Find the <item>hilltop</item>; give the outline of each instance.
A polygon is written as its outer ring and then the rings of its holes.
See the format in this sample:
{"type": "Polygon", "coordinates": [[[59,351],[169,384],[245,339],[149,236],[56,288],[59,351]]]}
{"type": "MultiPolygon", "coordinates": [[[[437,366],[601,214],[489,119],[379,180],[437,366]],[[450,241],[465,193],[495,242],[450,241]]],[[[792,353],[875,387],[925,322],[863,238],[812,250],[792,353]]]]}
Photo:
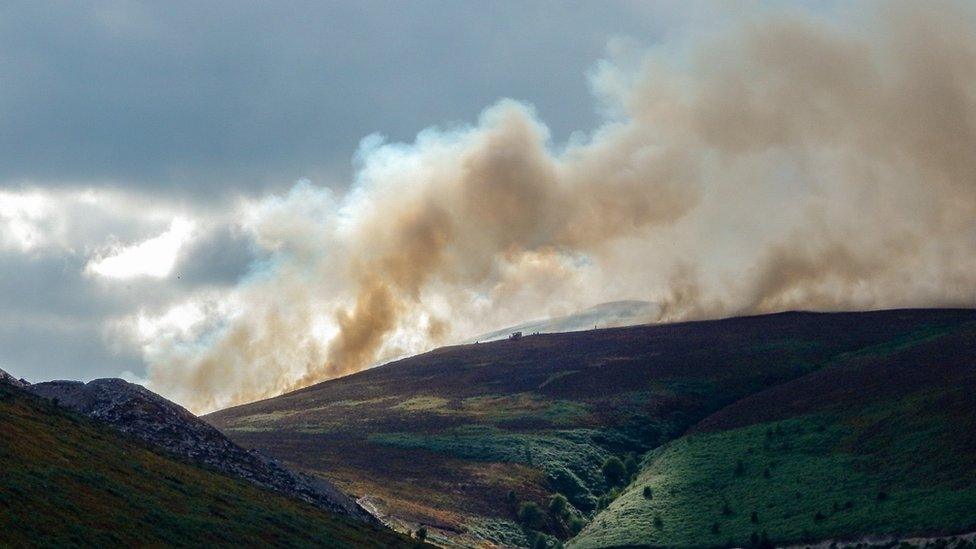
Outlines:
{"type": "MultiPolygon", "coordinates": [[[[463,545],[526,545],[537,540],[568,540],[595,518],[576,541],[589,546],[617,543],[658,543],[657,538],[617,536],[615,529],[628,527],[612,516],[655,471],[654,464],[687,432],[696,433],[744,420],[721,419],[733,406],[817,375],[835,376],[836,365],[860,356],[877,356],[880,361],[900,361],[901,355],[886,350],[971,328],[976,312],[968,310],[902,310],[858,313],[788,313],[710,321],[535,335],[516,340],[447,347],[270,399],[217,412],[205,417],[242,446],[257,448],[297,468],[322,474],[403,529],[427,524],[435,541],[463,545]],[[620,459],[625,471],[612,480],[602,469],[610,458],[620,459]],[[545,512],[551,497],[558,492],[568,499],[562,511],[545,512]],[[518,511],[533,502],[543,511],[541,517],[526,517],[518,511]]],[[[844,411],[857,393],[825,393],[824,402],[844,411]]],[[[895,512],[863,525],[867,530],[888,529],[901,516],[895,512]]],[[[673,525],[698,511],[691,505],[674,509],[673,525]]],[[[844,528],[810,530],[809,535],[840,535],[844,528]]],[[[971,366],[969,355],[953,355],[964,372],[971,366]]],[[[785,408],[785,421],[799,420],[799,413],[785,408]]],[[[948,516],[939,528],[958,529],[948,516]]],[[[699,543],[715,543],[719,538],[708,533],[699,543]]],[[[906,522],[924,531],[930,523],[906,522]]],[[[811,452],[826,453],[825,446],[811,446],[811,452]]],[[[675,535],[664,543],[688,541],[675,535]]],[[[741,529],[747,543],[753,530],[741,529]]],[[[813,492],[823,489],[812,483],[805,488],[813,492]]],[[[789,402],[773,397],[778,406],[789,402]]]]}

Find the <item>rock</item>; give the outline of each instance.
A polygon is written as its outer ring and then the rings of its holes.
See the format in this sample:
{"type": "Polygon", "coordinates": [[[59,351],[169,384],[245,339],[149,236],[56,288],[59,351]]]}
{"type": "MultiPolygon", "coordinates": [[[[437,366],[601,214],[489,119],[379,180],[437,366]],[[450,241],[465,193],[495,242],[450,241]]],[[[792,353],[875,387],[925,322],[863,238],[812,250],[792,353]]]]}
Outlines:
{"type": "Polygon", "coordinates": [[[87,383],[72,381],[52,381],[31,385],[26,389],[39,396],[56,401],[61,406],[84,414],[96,420],[110,424],[121,431],[168,453],[246,480],[258,485],[301,499],[337,514],[376,524],[378,520],[327,480],[293,472],[253,450],[246,450],[236,445],[215,428],[182,407],[138,385],[119,379],[98,379],[87,383]]]}
{"type": "Polygon", "coordinates": [[[9,385],[20,388],[24,388],[30,385],[26,380],[22,379],[18,380],[4,370],[0,369],[0,383],[9,385]]]}

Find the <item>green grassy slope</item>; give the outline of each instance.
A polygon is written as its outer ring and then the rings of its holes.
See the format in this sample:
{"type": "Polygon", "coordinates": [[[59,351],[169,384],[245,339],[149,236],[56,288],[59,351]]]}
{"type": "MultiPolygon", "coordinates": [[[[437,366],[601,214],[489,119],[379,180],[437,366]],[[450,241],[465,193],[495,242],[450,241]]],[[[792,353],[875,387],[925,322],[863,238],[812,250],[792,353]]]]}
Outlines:
{"type": "MultiPolygon", "coordinates": [[[[713,321],[533,336],[519,340],[446,348],[271,399],[218,412],[206,418],[244,447],[255,447],[299,467],[325,475],[356,496],[369,495],[381,509],[411,525],[430,525],[436,540],[458,543],[525,543],[509,493],[514,492],[517,502],[536,502],[544,508],[550,495],[562,492],[586,519],[594,514],[597,502],[610,491],[600,468],[607,457],[646,452],[676,438],[704,418],[738,400],[804,376],[857,351],[920,341],[975,320],[976,311],[919,310],[828,314],[790,313],[713,321]]],[[[564,539],[570,535],[567,523],[549,518],[541,529],[564,539]]]]}
{"type": "Polygon", "coordinates": [[[976,531],[976,346],[976,325],[969,323],[954,327],[928,329],[841,357],[823,369],[741,400],[704,420],[690,434],[650,454],[637,481],[592,522],[570,545],[582,548],[640,544],[666,546],[748,545],[764,533],[776,544],[831,539],[855,539],[867,535],[939,535],[976,531]]]}
{"type": "Polygon", "coordinates": [[[370,547],[413,546],[409,541],[389,531],[333,517],[301,502],[294,501],[231,478],[156,454],[141,444],[121,437],[117,432],[14,388],[0,384],[0,546],[273,546],[370,547]]]}

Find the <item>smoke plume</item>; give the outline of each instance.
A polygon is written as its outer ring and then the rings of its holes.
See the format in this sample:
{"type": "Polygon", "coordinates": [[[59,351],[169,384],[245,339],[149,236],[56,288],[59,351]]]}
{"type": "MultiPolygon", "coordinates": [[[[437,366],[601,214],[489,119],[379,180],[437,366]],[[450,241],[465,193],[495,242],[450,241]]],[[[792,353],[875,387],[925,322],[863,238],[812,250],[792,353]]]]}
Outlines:
{"type": "Polygon", "coordinates": [[[531,107],[508,99],[487,108],[474,126],[423,130],[412,144],[387,143],[377,137],[365,138],[356,158],[357,176],[343,195],[302,181],[288,194],[242,205],[243,224],[265,256],[231,294],[195,296],[198,322],[158,334],[145,347],[152,387],[199,411],[258,399],[365,368],[379,360],[422,350],[515,322],[621,298],[641,298],[660,303],[662,321],[797,309],[832,310],[911,306],[973,305],[976,293],[976,29],[972,12],[958,3],[879,3],[871,13],[848,12],[819,17],[799,12],[767,13],[669,51],[651,49],[636,62],[625,52],[601,62],[589,77],[607,119],[604,126],[556,144],[531,107]]]}

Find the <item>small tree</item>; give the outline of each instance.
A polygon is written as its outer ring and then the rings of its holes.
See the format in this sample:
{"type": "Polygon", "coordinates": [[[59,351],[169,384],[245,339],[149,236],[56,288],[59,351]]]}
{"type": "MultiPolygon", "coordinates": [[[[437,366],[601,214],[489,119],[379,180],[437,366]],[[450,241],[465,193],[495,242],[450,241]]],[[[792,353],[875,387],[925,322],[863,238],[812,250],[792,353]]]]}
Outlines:
{"type": "Polygon", "coordinates": [[[534,502],[522,502],[519,507],[517,515],[520,522],[528,528],[539,529],[543,526],[545,519],[544,514],[538,505],[534,502]]]}
{"type": "Polygon", "coordinates": [[[608,482],[612,486],[618,486],[622,484],[627,475],[624,463],[618,458],[614,456],[610,456],[602,465],[602,470],[608,482]]]}
{"type": "Polygon", "coordinates": [[[739,459],[736,464],[734,472],[735,476],[742,476],[745,472],[745,465],[743,461],[744,460],[739,459]]]}
{"type": "Polygon", "coordinates": [[[656,529],[661,529],[663,526],[663,520],[659,514],[655,514],[653,518],[653,524],[656,529]]]}
{"type": "Polygon", "coordinates": [[[568,506],[568,501],[566,497],[559,493],[557,493],[550,497],[548,508],[551,514],[557,517],[562,517],[566,514],[568,506]]]}
{"type": "Polygon", "coordinates": [[[514,490],[509,490],[506,497],[506,500],[511,507],[514,508],[517,503],[517,499],[516,494],[514,490]]]}
{"type": "Polygon", "coordinates": [[[420,542],[424,542],[427,538],[428,532],[426,527],[420,527],[416,532],[416,537],[420,542]]]}
{"type": "Polygon", "coordinates": [[[643,489],[642,493],[644,498],[649,500],[653,498],[653,492],[651,487],[646,485],[643,489]]]}
{"type": "Polygon", "coordinates": [[[752,511],[750,517],[751,522],[754,523],[758,523],[759,520],[757,511],[752,511]]]}
{"type": "Polygon", "coordinates": [[[585,525],[585,521],[581,518],[575,516],[570,518],[568,522],[568,526],[570,533],[574,536],[578,534],[582,530],[585,525]]]}

